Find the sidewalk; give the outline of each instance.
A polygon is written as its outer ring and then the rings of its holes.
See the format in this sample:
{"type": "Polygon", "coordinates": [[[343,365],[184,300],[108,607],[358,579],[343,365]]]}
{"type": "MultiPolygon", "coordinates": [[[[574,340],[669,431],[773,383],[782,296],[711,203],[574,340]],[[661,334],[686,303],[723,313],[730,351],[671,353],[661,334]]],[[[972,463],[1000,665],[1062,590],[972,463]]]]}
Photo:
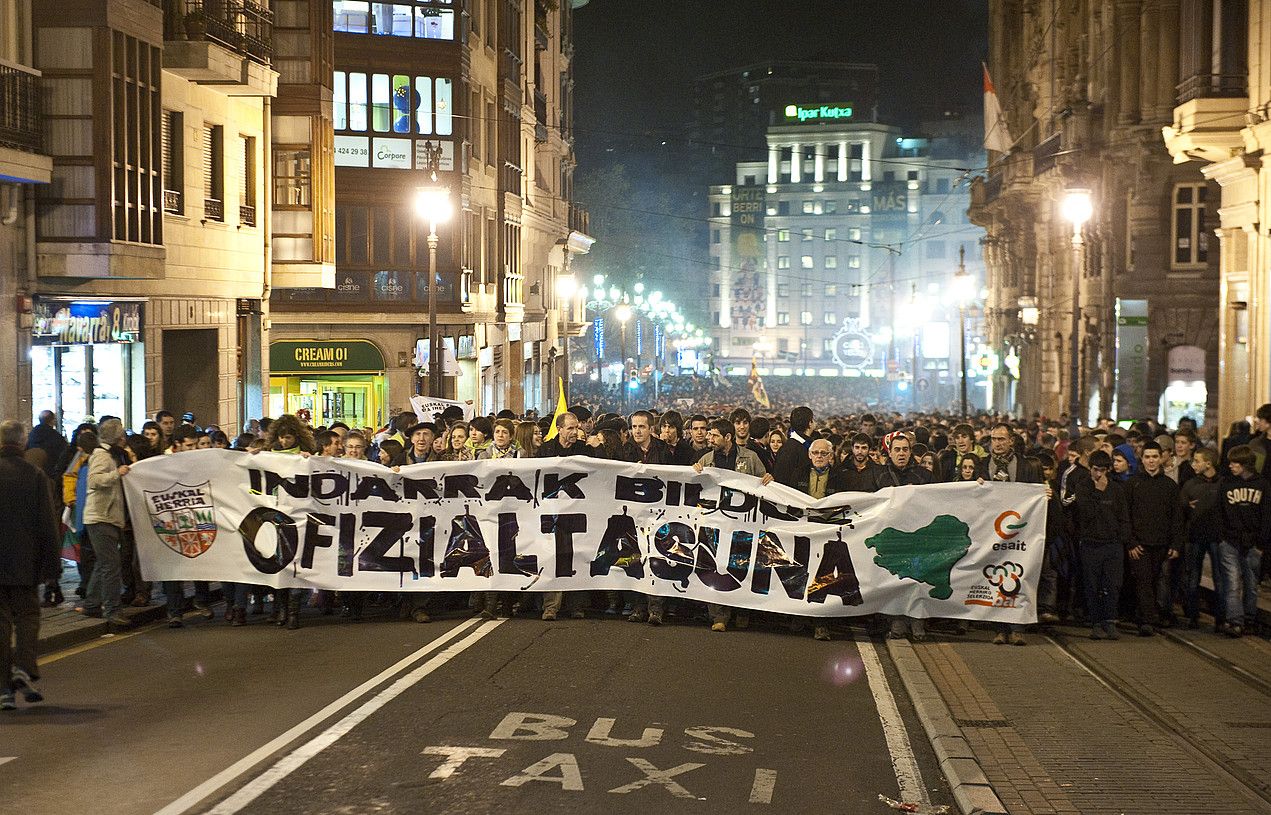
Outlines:
{"type": "MultiPolygon", "coordinates": [[[[108,634],[115,633],[104,619],[87,617],[73,610],[82,600],[74,593],[79,584],[78,568],[74,562],[63,560],[64,570],[60,585],[66,599],[62,604],[51,608],[41,608],[41,620],[38,653],[42,655],[89,641],[108,634]]],[[[130,629],[165,618],[166,611],[160,586],[156,584],[152,589],[152,603],[144,607],[123,606],[119,611],[131,621],[130,629]]],[[[213,594],[219,594],[219,586],[213,589],[213,594]]]]}
{"type": "Polygon", "coordinates": [[[963,812],[1007,812],[1022,815],[1069,813],[1191,815],[1202,812],[1271,813],[1271,756],[1265,748],[1267,729],[1271,727],[1271,644],[1261,637],[1230,639],[1205,631],[1168,630],[1165,635],[1141,639],[1124,628],[1119,642],[1089,641],[1086,629],[1056,626],[1049,633],[1029,632],[1027,647],[994,646],[991,629],[973,629],[966,637],[940,636],[921,644],[890,640],[888,644],[963,812]]]}

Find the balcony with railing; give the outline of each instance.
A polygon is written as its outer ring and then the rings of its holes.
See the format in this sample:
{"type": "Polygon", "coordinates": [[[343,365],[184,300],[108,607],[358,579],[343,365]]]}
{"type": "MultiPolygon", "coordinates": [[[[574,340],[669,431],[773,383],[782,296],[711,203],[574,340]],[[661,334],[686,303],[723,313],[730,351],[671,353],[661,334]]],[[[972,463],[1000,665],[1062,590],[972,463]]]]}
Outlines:
{"type": "Polygon", "coordinates": [[[211,198],[204,198],[204,216],[206,220],[224,222],[224,205],[223,201],[211,198]]]}
{"type": "Polygon", "coordinates": [[[42,143],[41,91],[38,71],[0,60],[0,179],[32,183],[48,183],[51,178],[51,159],[40,154],[42,143]]]}
{"type": "Polygon", "coordinates": [[[570,203],[568,211],[567,226],[570,231],[590,235],[589,226],[589,214],[587,210],[575,204],[570,203]]]}
{"type": "Polygon", "coordinates": [[[1247,95],[1247,73],[1245,74],[1197,74],[1186,78],[1177,85],[1177,100],[1180,105],[1194,99],[1203,98],[1241,98],[1247,95]]]}
{"type": "Polygon", "coordinates": [[[546,94],[537,88],[533,92],[535,119],[535,139],[539,142],[546,142],[548,139],[548,128],[547,124],[548,120],[548,102],[546,94]]]}
{"type": "Polygon", "coordinates": [[[164,7],[165,46],[164,67],[193,81],[211,84],[237,84],[272,91],[272,74],[269,70],[273,55],[273,14],[267,3],[250,0],[166,0],[164,7]]]}
{"type": "Polygon", "coordinates": [[[249,205],[240,205],[239,210],[239,220],[240,224],[248,226],[256,226],[256,207],[249,205]]]}
{"type": "Polygon", "coordinates": [[[181,191],[175,190],[165,189],[163,194],[164,196],[164,209],[166,213],[179,215],[184,213],[183,195],[181,191]]]}

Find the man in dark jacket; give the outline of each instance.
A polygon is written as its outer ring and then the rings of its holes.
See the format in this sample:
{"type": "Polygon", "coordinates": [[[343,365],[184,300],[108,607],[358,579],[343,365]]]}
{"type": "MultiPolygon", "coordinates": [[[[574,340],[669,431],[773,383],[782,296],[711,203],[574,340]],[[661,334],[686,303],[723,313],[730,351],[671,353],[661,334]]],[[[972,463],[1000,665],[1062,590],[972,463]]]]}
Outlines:
{"type": "Polygon", "coordinates": [[[941,450],[937,457],[935,471],[936,480],[940,482],[952,482],[958,480],[962,460],[968,456],[975,459],[977,475],[983,476],[983,451],[976,446],[974,429],[967,423],[955,425],[951,433],[951,446],[941,450]]]}
{"type": "MultiPolygon", "coordinates": [[[[999,423],[992,428],[990,435],[990,454],[989,459],[982,472],[995,482],[1006,483],[1042,483],[1044,479],[1040,462],[1034,459],[1021,456],[1016,453],[1017,438],[1011,427],[1004,423],[999,423]]],[[[1016,624],[1000,625],[993,644],[1004,644],[1008,642],[1013,645],[1022,646],[1027,643],[1023,635],[1023,626],[1016,624]]]]}
{"type": "Polygon", "coordinates": [[[1218,505],[1221,536],[1219,555],[1225,598],[1226,624],[1225,633],[1233,637],[1242,636],[1246,623],[1255,624],[1258,581],[1261,558],[1271,536],[1271,501],[1268,497],[1269,483],[1256,471],[1256,455],[1247,445],[1232,448],[1229,455],[1230,478],[1224,481],[1220,490],[1218,505]]]}
{"type": "Polygon", "coordinates": [[[624,460],[636,463],[659,465],[673,465],[673,453],[667,444],[653,434],[653,416],[649,411],[639,410],[629,416],[630,440],[623,448],[624,460]]]}
{"type": "Polygon", "coordinates": [[[912,458],[912,448],[909,436],[904,433],[895,433],[891,438],[887,449],[888,463],[876,469],[875,489],[908,485],[923,485],[932,483],[934,477],[932,473],[924,468],[916,465],[912,458]]]}
{"type": "MultiPolygon", "coordinates": [[[[589,448],[585,441],[579,438],[580,422],[573,413],[566,412],[557,420],[558,428],[558,435],[540,446],[537,456],[543,458],[554,457],[588,456],[589,448]]],[[[556,620],[566,599],[564,592],[546,592],[543,598],[543,620],[556,620]]],[[[585,592],[571,592],[568,601],[571,617],[582,620],[585,615],[581,607],[581,598],[585,596],[585,592]]]]}
{"type": "Polygon", "coordinates": [[[7,509],[0,517],[0,711],[16,708],[15,693],[22,692],[27,702],[39,702],[42,698],[34,684],[39,675],[36,655],[40,618],[38,585],[56,575],[59,563],[56,521],[48,479],[23,458],[24,429],[19,422],[8,420],[0,423],[0,494],[6,498],[7,509]],[[11,645],[16,632],[16,649],[11,645]]]}
{"type": "Polygon", "coordinates": [[[45,475],[52,479],[60,479],[61,472],[57,469],[69,447],[67,440],[56,428],[56,415],[51,411],[45,410],[40,413],[39,422],[31,431],[27,439],[26,449],[42,449],[47,455],[43,468],[45,475]]]}
{"type": "Polygon", "coordinates": [[[852,436],[850,456],[834,471],[832,479],[837,491],[856,492],[874,492],[877,488],[878,471],[880,467],[871,460],[871,452],[873,448],[873,439],[861,431],[852,436]]]}
{"type": "Polygon", "coordinates": [[[690,466],[702,457],[700,452],[696,454],[691,442],[685,437],[682,415],[676,411],[668,411],[662,415],[660,425],[660,438],[672,450],[672,464],[679,466],[690,466]]]}
{"type": "MultiPolygon", "coordinates": [[[[1180,485],[1180,502],[1186,527],[1186,546],[1183,557],[1183,579],[1182,584],[1183,606],[1188,628],[1198,628],[1199,608],[1199,590],[1204,558],[1209,554],[1215,597],[1223,598],[1222,572],[1219,566],[1218,545],[1220,538],[1218,500],[1221,482],[1218,472],[1219,460],[1217,452],[1209,448],[1200,448],[1193,454],[1191,464],[1195,474],[1180,485]]],[[[1222,602],[1215,602],[1215,629],[1220,631],[1223,620],[1222,602]]]]}
{"type": "Polygon", "coordinates": [[[776,455],[772,471],[774,480],[787,486],[795,487],[801,480],[805,479],[811,466],[808,452],[813,436],[811,430],[814,416],[810,407],[800,406],[791,411],[789,436],[776,455]]]}
{"type": "Polygon", "coordinates": [[[545,458],[550,457],[564,457],[580,455],[584,456],[588,455],[588,448],[586,442],[579,437],[580,431],[580,424],[578,418],[567,411],[558,418],[558,432],[557,436],[543,443],[538,450],[537,457],[545,458]]]}
{"type": "Polygon", "coordinates": [[[1129,512],[1123,484],[1109,479],[1112,459],[1105,451],[1097,450],[1089,455],[1089,476],[1075,481],[1073,515],[1078,536],[1088,618],[1091,624],[1091,639],[1117,639],[1116,618],[1124,569],[1125,543],[1129,538],[1129,512]]]}
{"type": "Polygon", "coordinates": [[[1161,606],[1165,607],[1168,617],[1173,617],[1166,563],[1179,557],[1183,547],[1183,525],[1178,485],[1164,471],[1164,457],[1160,445],[1152,441],[1144,444],[1141,456],[1142,470],[1127,482],[1127,497],[1131,523],[1131,534],[1127,546],[1131,579],[1136,598],[1136,620],[1139,636],[1152,636],[1161,625],[1161,606]]]}

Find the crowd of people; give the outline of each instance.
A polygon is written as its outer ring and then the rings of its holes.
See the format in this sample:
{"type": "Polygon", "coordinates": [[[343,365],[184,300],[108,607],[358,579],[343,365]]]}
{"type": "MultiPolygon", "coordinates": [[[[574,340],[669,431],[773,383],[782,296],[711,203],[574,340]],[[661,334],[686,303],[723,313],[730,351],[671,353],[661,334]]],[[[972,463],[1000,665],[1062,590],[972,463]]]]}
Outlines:
{"type": "MultiPolygon", "coordinates": [[[[698,412],[636,410],[626,416],[578,405],[556,417],[521,419],[510,411],[465,420],[461,408],[451,407],[431,422],[405,411],[384,428],[312,427],[307,413],[254,420],[232,439],[218,427],[198,427],[195,416],[162,411],[131,433],[116,416],[83,423],[65,437],[47,410],[29,433],[17,421],[0,422],[0,490],[12,498],[0,542],[0,678],[0,710],[16,707],[16,695],[38,702],[36,647],[41,606],[62,605],[62,553],[73,553],[79,575],[74,610],[122,629],[130,624],[122,607],[152,605],[155,587],[144,581],[125,506],[122,480],[137,460],[207,448],[372,460],[390,468],[425,462],[461,462],[481,459],[582,456],[659,465],[726,469],[800,490],[812,497],[956,481],[1047,484],[1046,548],[1037,599],[1040,623],[1084,625],[1093,639],[1118,639],[1120,622],[1142,637],[1171,626],[1200,627],[1204,558],[1210,558],[1215,633],[1237,638],[1257,628],[1257,586],[1266,576],[1262,554],[1271,535],[1268,479],[1271,475],[1271,403],[1258,408],[1251,424],[1239,421],[1219,446],[1186,418],[1172,431],[1150,419],[1119,425],[1107,419],[1092,427],[1069,428],[1065,418],[1014,420],[984,415],[963,421],[932,413],[854,412],[821,417],[805,404],[780,417],[755,415],[741,406],[698,412]]],[[[306,592],[223,582],[224,623],[240,627],[258,615],[279,626],[298,629],[303,612],[360,618],[368,605],[386,605],[402,618],[426,623],[441,608],[468,609],[485,616],[535,614],[546,620],[603,612],[658,626],[670,615],[707,621],[714,632],[750,626],[747,611],[631,593],[545,592],[514,597],[492,592],[472,596],[306,592]]],[[[195,581],[191,599],[183,582],[158,585],[171,628],[184,627],[188,614],[215,620],[213,586],[195,581]]],[[[891,637],[926,638],[928,620],[893,618],[878,621],[891,637]]],[[[1022,626],[1000,625],[993,642],[1026,645],[1022,626]]],[[[812,627],[815,639],[829,640],[830,629],[823,617],[812,627]]],[[[966,633],[966,622],[948,621],[949,634],[966,633]]],[[[802,629],[803,620],[783,620],[793,630],[802,629]]]]}

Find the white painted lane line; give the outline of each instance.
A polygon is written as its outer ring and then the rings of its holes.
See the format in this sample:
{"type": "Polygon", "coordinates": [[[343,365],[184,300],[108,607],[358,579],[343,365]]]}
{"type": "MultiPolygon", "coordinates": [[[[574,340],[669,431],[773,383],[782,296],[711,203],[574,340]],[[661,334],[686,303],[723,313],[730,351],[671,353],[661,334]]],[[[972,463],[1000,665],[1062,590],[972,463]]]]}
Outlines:
{"type": "Polygon", "coordinates": [[[748,803],[757,804],[771,804],[777,776],[777,771],[773,769],[757,768],[754,774],[754,781],[748,803]]]}
{"type": "Polygon", "coordinates": [[[297,769],[337,741],[384,706],[498,627],[505,620],[493,620],[484,623],[475,631],[400,678],[317,736],[288,755],[209,811],[209,815],[234,815],[250,804],[297,769]]]}
{"type": "Polygon", "coordinates": [[[459,624],[401,660],[342,696],[316,713],[190,791],[156,813],[156,815],[181,815],[227,784],[265,760],[361,697],[430,653],[438,649],[476,624],[478,620],[472,619],[459,624]]]}
{"type": "Polygon", "coordinates": [[[856,643],[865,668],[870,690],[873,695],[899,787],[900,801],[930,805],[930,799],[921,777],[921,773],[906,729],[873,643],[863,638],[857,638],[856,643]]]}

